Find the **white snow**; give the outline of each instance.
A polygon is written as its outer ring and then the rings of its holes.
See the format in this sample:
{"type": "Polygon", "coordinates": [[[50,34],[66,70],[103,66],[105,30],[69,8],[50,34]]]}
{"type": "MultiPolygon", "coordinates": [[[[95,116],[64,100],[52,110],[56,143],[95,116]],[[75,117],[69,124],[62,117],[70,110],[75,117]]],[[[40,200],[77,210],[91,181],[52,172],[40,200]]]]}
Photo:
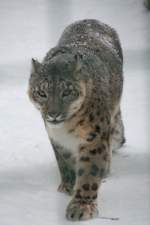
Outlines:
{"type": "Polygon", "coordinates": [[[125,146],[113,155],[113,161],[111,174],[102,185],[99,197],[99,204],[100,216],[113,217],[119,218],[119,220],[111,220],[98,218],[84,223],[84,224],[107,225],[117,224],[122,225],[148,225],[150,221],[150,153],[149,145],[150,121],[149,117],[150,111],[150,94],[149,90],[150,80],[150,28],[149,24],[150,18],[150,14],[145,9],[141,0],[128,0],[124,1],[116,0],[103,0],[69,1],[65,0],[61,1],[31,0],[22,1],[18,0],[11,1],[10,0],[0,1],[0,85],[0,225],[41,225],[72,224],[72,222],[67,221],[65,217],[65,209],[70,199],[71,198],[56,191],[60,180],[54,154],[50,146],[47,134],[43,123],[38,111],[31,104],[26,93],[30,68],[30,61],[31,57],[36,57],[41,59],[49,48],[54,46],[65,26],[75,20],[85,18],[96,18],[111,25],[117,29],[124,49],[125,61],[124,73],[125,77],[124,95],[122,100],[123,116],[125,124],[127,142],[125,146]]]}

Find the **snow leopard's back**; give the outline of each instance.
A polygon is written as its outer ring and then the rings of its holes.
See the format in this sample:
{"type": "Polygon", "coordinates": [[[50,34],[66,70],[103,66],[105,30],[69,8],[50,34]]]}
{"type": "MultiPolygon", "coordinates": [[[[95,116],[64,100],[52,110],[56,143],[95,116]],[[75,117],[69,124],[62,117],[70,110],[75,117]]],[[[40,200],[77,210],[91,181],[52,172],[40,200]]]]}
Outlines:
{"type": "Polygon", "coordinates": [[[59,41],[58,45],[65,46],[72,46],[78,48],[79,50],[81,46],[87,47],[87,50],[91,49],[96,51],[101,50],[104,48],[108,49],[110,52],[110,50],[115,54],[123,61],[123,58],[122,51],[120,43],[119,38],[115,30],[109,26],[99,21],[92,19],[87,19],[85,20],[78,21],[74,23],[73,23],[65,28],[65,29],[59,40],[59,41]]]}

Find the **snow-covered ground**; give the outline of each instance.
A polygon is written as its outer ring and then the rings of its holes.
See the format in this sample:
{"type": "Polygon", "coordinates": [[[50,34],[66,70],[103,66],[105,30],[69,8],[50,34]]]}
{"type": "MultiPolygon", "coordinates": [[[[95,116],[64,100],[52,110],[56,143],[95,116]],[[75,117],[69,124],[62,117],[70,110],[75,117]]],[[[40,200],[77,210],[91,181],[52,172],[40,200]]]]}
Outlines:
{"type": "Polygon", "coordinates": [[[31,57],[42,58],[48,49],[54,46],[65,26],[75,20],[85,18],[96,18],[111,25],[117,29],[124,49],[125,63],[124,69],[125,81],[124,92],[122,104],[123,114],[125,125],[127,142],[124,147],[114,154],[111,175],[102,186],[99,197],[99,204],[100,216],[111,217],[117,217],[119,220],[102,219],[98,218],[84,223],[84,224],[119,225],[148,225],[150,221],[150,152],[149,145],[150,121],[149,117],[150,111],[150,24],[150,15],[143,6],[142,0],[128,0],[124,1],[118,0],[60,0],[15,0],[11,1],[7,0],[0,0],[0,225],[42,225],[73,224],[65,219],[65,209],[70,199],[71,198],[56,191],[59,181],[59,176],[54,155],[48,139],[40,116],[29,101],[26,93],[30,68],[30,61],[31,57]]]}

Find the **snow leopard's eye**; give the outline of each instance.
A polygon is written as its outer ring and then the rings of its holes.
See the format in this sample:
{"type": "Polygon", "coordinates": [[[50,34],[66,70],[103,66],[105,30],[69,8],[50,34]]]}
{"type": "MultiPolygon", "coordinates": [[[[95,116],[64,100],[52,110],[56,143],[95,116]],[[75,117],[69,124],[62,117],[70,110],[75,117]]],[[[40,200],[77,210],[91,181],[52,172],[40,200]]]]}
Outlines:
{"type": "Polygon", "coordinates": [[[46,95],[45,91],[39,89],[39,87],[36,87],[33,91],[33,95],[36,99],[40,98],[39,99],[43,100],[47,99],[47,93],[46,95]]]}
{"type": "Polygon", "coordinates": [[[41,90],[39,90],[38,92],[37,90],[37,94],[42,98],[47,98],[47,96],[45,92],[41,90]]]}
{"type": "Polygon", "coordinates": [[[72,92],[73,91],[68,89],[66,90],[62,93],[62,97],[68,97],[72,92]]]}

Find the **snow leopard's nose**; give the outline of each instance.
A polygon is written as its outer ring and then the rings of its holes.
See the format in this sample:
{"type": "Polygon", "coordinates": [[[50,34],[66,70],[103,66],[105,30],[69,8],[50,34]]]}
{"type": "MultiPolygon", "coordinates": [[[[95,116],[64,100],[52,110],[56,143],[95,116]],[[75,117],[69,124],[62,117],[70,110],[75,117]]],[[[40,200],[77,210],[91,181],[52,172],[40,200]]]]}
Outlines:
{"type": "Polygon", "coordinates": [[[47,120],[51,122],[56,121],[60,121],[62,118],[61,114],[56,112],[49,112],[47,116],[47,120]]]}

